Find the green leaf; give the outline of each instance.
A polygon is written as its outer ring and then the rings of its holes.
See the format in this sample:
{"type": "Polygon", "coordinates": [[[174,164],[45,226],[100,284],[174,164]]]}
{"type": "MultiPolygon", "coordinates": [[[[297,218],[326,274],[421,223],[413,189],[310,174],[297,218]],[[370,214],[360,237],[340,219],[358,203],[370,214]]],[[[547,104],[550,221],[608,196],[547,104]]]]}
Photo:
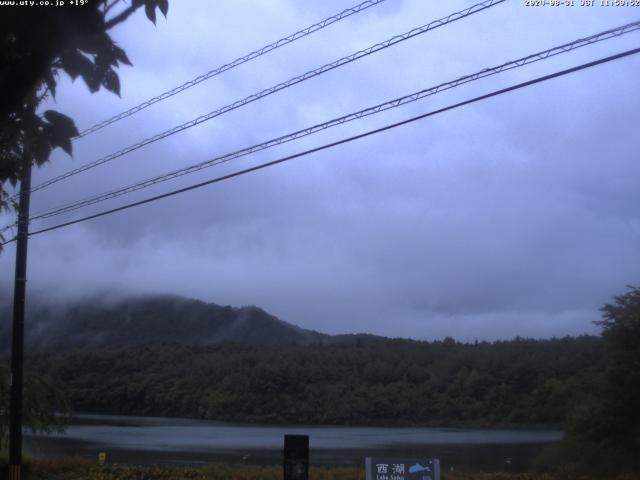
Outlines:
{"type": "Polygon", "coordinates": [[[155,24],[156,22],[155,6],[151,1],[147,1],[145,4],[145,11],[147,18],[155,24]]]}
{"type": "Polygon", "coordinates": [[[73,137],[77,136],[79,133],[72,119],[56,111],[49,110],[44,113],[44,116],[49,123],[45,124],[46,130],[46,135],[50,144],[54,147],[61,147],[68,155],[72,155],[72,145],[71,141],[73,137]]]}
{"type": "Polygon", "coordinates": [[[86,57],[77,50],[73,50],[66,52],[60,57],[62,69],[74,80],[79,76],[85,77],[92,74],[94,67],[93,63],[86,57]]]}
{"type": "Polygon", "coordinates": [[[95,64],[97,68],[103,71],[107,71],[111,66],[117,66],[118,64],[117,60],[113,54],[113,51],[106,54],[102,53],[97,54],[94,59],[95,64]]]}
{"type": "Polygon", "coordinates": [[[57,83],[55,79],[54,75],[50,69],[45,76],[44,79],[45,83],[47,86],[53,97],[55,98],[56,89],[57,83]]]}
{"type": "Polygon", "coordinates": [[[51,145],[54,147],[59,147],[63,149],[68,155],[72,156],[72,147],[71,138],[67,137],[60,136],[58,137],[51,137],[51,145]]]}
{"type": "Polygon", "coordinates": [[[102,79],[102,85],[108,90],[114,93],[120,97],[120,84],[119,77],[113,69],[109,69],[111,70],[106,71],[102,79]]]}
{"type": "Polygon", "coordinates": [[[82,51],[91,54],[98,54],[110,51],[113,44],[113,41],[106,32],[103,32],[98,34],[84,36],[78,38],[78,48],[82,51]]]}
{"type": "Polygon", "coordinates": [[[31,145],[30,151],[36,161],[37,165],[41,165],[47,161],[50,155],[52,148],[49,142],[45,136],[38,136],[31,145]]]}
{"type": "Polygon", "coordinates": [[[115,45],[112,46],[114,56],[119,62],[127,65],[132,66],[132,64],[128,57],[123,49],[115,45]]]}
{"type": "Polygon", "coordinates": [[[74,122],[71,118],[59,112],[51,110],[47,110],[43,114],[45,118],[49,123],[53,125],[58,129],[65,135],[71,137],[76,137],[79,133],[74,122]]]}
{"type": "Polygon", "coordinates": [[[92,94],[96,92],[100,89],[102,75],[99,74],[96,68],[92,65],[92,71],[86,74],[82,74],[83,79],[92,94]]]}
{"type": "Polygon", "coordinates": [[[109,66],[118,66],[118,54],[114,43],[109,36],[105,34],[105,35],[93,53],[95,53],[94,62],[105,71],[109,66]]]}
{"type": "Polygon", "coordinates": [[[164,17],[166,18],[168,11],[169,6],[168,1],[169,0],[157,0],[158,6],[164,17]]]}

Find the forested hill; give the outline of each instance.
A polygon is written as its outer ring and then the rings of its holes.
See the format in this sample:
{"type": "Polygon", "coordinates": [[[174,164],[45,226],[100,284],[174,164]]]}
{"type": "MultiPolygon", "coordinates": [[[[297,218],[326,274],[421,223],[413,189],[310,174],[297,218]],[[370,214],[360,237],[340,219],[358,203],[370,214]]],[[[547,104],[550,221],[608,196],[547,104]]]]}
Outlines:
{"type": "MultiPolygon", "coordinates": [[[[256,307],[224,307],[178,296],[157,295],[108,301],[95,300],[55,305],[31,301],[26,325],[28,350],[27,368],[38,373],[69,396],[73,410],[80,411],[140,415],[178,416],[233,421],[278,422],[329,424],[482,425],[560,425],[572,408],[586,398],[603,376],[603,341],[599,336],[542,340],[518,339],[488,343],[463,344],[449,338],[442,341],[414,341],[362,335],[330,336],[284,322],[256,307]]],[[[9,341],[10,310],[5,307],[0,328],[0,340],[6,353],[9,341]]]]}
{"type": "MultiPolygon", "coordinates": [[[[329,339],[329,336],[284,322],[257,307],[232,308],[173,295],[151,295],[111,300],[94,298],[71,302],[47,302],[37,298],[30,298],[25,325],[28,351],[89,350],[128,346],[174,343],[188,345],[211,345],[231,341],[244,344],[281,345],[318,343],[329,339]]],[[[7,305],[0,310],[0,351],[8,351],[10,343],[11,308],[7,305]]]]}
{"type": "Polygon", "coordinates": [[[516,340],[490,343],[464,344],[451,340],[431,342],[380,339],[346,345],[268,346],[239,345],[138,347],[117,351],[40,354],[26,359],[29,368],[43,374],[70,396],[73,410],[86,412],[189,417],[233,421],[278,422],[325,424],[478,425],[560,425],[571,410],[594,390],[602,375],[603,341],[598,336],[546,340],[516,340]]]}

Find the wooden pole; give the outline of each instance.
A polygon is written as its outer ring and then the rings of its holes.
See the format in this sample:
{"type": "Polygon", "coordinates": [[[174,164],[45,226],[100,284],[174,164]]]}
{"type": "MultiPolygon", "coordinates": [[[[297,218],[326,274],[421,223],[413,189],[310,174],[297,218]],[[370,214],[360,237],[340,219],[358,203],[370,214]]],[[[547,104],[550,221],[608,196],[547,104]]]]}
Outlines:
{"type": "Polygon", "coordinates": [[[29,154],[24,155],[21,177],[16,246],[16,258],[14,292],[12,342],[10,402],[9,455],[9,480],[22,480],[22,438],[23,404],[23,369],[24,347],[24,319],[26,295],[27,252],[28,240],[30,192],[31,186],[31,172],[32,162],[29,154]]]}

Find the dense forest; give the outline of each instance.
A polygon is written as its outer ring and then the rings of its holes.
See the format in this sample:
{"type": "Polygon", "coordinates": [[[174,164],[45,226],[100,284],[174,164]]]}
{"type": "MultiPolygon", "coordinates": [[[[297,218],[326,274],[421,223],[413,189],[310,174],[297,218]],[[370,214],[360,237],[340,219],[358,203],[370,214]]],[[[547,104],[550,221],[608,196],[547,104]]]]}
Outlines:
{"type": "Polygon", "coordinates": [[[162,345],[103,351],[36,355],[28,359],[30,368],[51,379],[68,393],[73,410],[87,412],[192,417],[230,421],[285,422],[323,424],[498,425],[560,425],[570,410],[593,385],[602,372],[602,339],[584,336],[549,340],[516,340],[491,343],[462,344],[452,340],[426,342],[392,339],[359,339],[352,345],[329,345],[277,347],[230,344],[214,346],[162,345]]]}

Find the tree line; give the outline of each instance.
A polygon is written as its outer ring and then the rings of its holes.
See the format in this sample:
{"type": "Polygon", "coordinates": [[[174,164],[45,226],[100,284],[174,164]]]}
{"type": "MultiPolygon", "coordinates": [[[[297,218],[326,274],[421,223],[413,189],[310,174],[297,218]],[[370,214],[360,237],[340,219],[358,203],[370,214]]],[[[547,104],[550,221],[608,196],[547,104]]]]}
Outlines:
{"type": "Polygon", "coordinates": [[[598,337],[582,336],[577,338],[538,340],[519,339],[490,343],[465,344],[449,339],[433,342],[388,339],[357,341],[352,345],[331,345],[268,347],[228,344],[208,347],[172,345],[150,346],[108,351],[34,355],[27,360],[31,369],[52,381],[67,393],[74,411],[120,414],[173,416],[230,421],[309,423],[318,424],[468,425],[487,426],[528,425],[560,425],[576,402],[591,389],[602,372],[603,342],[598,337]]]}

